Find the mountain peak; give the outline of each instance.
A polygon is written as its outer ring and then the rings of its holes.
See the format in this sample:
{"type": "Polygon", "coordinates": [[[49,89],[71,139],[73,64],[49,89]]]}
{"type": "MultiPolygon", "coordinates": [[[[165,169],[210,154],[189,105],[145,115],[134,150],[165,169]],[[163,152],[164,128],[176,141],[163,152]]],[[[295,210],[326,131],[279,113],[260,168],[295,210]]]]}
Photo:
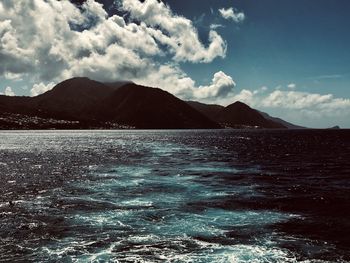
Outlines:
{"type": "Polygon", "coordinates": [[[58,84],[51,90],[43,94],[39,95],[39,97],[46,97],[50,96],[61,97],[66,99],[70,99],[81,96],[91,95],[99,97],[102,95],[104,96],[106,92],[109,93],[113,89],[107,86],[102,83],[92,80],[86,77],[76,77],[74,78],[68,79],[58,84]]]}
{"type": "Polygon", "coordinates": [[[237,100],[236,102],[227,106],[223,111],[220,118],[220,122],[225,123],[225,126],[236,127],[244,127],[265,128],[287,128],[283,124],[275,122],[271,120],[266,119],[261,113],[254,109],[253,109],[246,104],[237,100]]]}
{"type": "Polygon", "coordinates": [[[247,108],[251,109],[251,107],[244,103],[240,101],[237,101],[233,103],[228,106],[229,107],[236,107],[236,108],[238,107],[243,108],[247,108]]]}
{"type": "Polygon", "coordinates": [[[237,101],[225,107],[216,105],[209,105],[193,102],[189,102],[190,105],[196,109],[204,114],[211,119],[219,123],[224,127],[239,128],[287,128],[282,124],[265,118],[261,113],[254,109],[253,109],[246,104],[239,101],[237,101]]]}

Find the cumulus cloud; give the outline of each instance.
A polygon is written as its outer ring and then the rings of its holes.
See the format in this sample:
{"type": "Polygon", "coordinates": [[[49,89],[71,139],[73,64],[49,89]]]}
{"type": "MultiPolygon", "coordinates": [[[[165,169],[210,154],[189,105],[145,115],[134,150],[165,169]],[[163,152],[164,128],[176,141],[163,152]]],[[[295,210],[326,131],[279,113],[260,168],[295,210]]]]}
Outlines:
{"type": "Polygon", "coordinates": [[[52,89],[54,87],[54,83],[50,82],[52,83],[50,83],[46,85],[44,83],[34,84],[31,90],[30,89],[31,96],[36,96],[41,94],[52,89]]]}
{"type": "Polygon", "coordinates": [[[245,20],[245,14],[243,12],[239,12],[237,11],[232,7],[226,9],[224,8],[219,9],[219,12],[221,16],[225,19],[230,20],[232,20],[237,23],[242,22],[245,20]]]}
{"type": "Polygon", "coordinates": [[[15,96],[15,94],[12,89],[12,88],[8,86],[9,87],[6,87],[3,93],[0,93],[0,95],[13,96],[15,96]]]}
{"type": "Polygon", "coordinates": [[[290,121],[302,124],[306,126],[315,125],[319,127],[323,127],[324,123],[327,122],[331,124],[329,126],[338,124],[344,126],[349,126],[350,112],[350,100],[343,98],[336,98],[331,94],[322,94],[305,92],[276,90],[266,96],[254,102],[264,109],[282,114],[280,117],[288,117],[290,121]]]}
{"type": "Polygon", "coordinates": [[[251,106],[253,106],[257,103],[255,103],[256,97],[254,91],[251,91],[247,89],[243,89],[237,94],[233,97],[233,101],[240,101],[245,103],[251,106]]]}
{"type": "Polygon", "coordinates": [[[217,57],[224,57],[226,53],[226,44],[222,38],[222,37],[212,30],[209,33],[209,41],[210,43],[208,47],[204,47],[199,39],[197,30],[194,27],[192,21],[181,16],[175,15],[168,6],[165,5],[162,1],[154,0],[147,0],[142,3],[138,0],[123,0],[121,5],[123,9],[130,12],[131,17],[143,23],[147,26],[149,32],[156,40],[170,48],[170,52],[174,54],[174,59],[178,61],[203,62],[210,62],[217,57]]]}
{"type": "MultiPolygon", "coordinates": [[[[191,20],[173,13],[171,9],[161,1],[153,0],[120,0],[117,8],[126,15],[114,15],[109,17],[101,4],[93,0],[88,0],[78,7],[68,1],[45,0],[19,0],[0,3],[0,75],[10,77],[33,76],[32,83],[39,83],[31,89],[31,95],[36,95],[46,90],[48,86],[40,83],[56,83],[70,77],[79,76],[85,76],[102,81],[113,81],[119,79],[128,79],[141,84],[151,84],[165,89],[177,95],[192,96],[207,94],[209,97],[216,93],[219,97],[223,92],[207,92],[201,86],[202,92],[195,92],[196,86],[194,81],[180,68],[179,62],[202,63],[208,63],[219,57],[225,57],[227,48],[226,43],[223,39],[214,29],[210,30],[206,44],[202,43],[191,20]]],[[[210,84],[212,90],[217,87],[210,84]]]]}
{"type": "Polygon", "coordinates": [[[212,82],[209,86],[201,86],[197,89],[194,90],[195,97],[200,98],[222,98],[227,96],[232,90],[236,85],[232,78],[221,71],[220,71],[216,73],[215,72],[212,82]]]}
{"type": "Polygon", "coordinates": [[[233,90],[236,85],[232,78],[221,71],[215,73],[210,84],[208,85],[197,86],[194,80],[187,76],[182,70],[175,66],[170,64],[168,65],[164,65],[160,67],[157,73],[140,80],[143,85],[151,86],[155,86],[160,85],[163,89],[168,91],[186,100],[191,100],[196,99],[209,102],[215,100],[219,100],[224,98],[228,96],[233,90]]]}
{"type": "Polygon", "coordinates": [[[329,112],[333,110],[339,110],[347,108],[350,109],[350,99],[336,98],[331,94],[321,95],[322,94],[304,92],[292,91],[286,91],[276,90],[263,99],[260,105],[267,107],[281,108],[294,109],[308,109],[318,111],[329,112]]]}

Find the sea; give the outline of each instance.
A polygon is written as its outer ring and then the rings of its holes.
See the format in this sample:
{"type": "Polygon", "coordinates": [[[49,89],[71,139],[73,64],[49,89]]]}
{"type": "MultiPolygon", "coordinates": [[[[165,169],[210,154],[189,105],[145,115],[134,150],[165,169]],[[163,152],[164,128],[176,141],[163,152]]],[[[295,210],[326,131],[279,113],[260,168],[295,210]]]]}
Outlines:
{"type": "Polygon", "coordinates": [[[52,131],[0,131],[0,262],[255,262],[350,262],[350,130],[120,130],[52,131]]]}

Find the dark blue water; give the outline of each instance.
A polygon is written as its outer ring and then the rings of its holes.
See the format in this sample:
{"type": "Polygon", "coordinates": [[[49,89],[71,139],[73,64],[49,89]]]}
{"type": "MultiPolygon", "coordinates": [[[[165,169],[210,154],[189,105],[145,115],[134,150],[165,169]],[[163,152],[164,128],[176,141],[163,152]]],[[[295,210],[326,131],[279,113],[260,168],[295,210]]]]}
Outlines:
{"type": "Polygon", "coordinates": [[[0,262],[350,262],[350,132],[341,130],[262,131],[46,131],[0,132],[0,262]]]}

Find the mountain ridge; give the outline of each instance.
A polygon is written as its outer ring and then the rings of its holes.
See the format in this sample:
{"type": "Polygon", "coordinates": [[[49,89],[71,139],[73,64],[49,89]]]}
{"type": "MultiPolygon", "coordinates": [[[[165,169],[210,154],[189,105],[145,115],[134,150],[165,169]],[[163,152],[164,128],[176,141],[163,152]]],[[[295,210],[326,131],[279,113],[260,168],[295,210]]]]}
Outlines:
{"type": "Polygon", "coordinates": [[[236,102],[225,107],[220,105],[213,105],[190,101],[186,102],[159,88],[155,88],[138,85],[129,81],[123,81],[108,83],[103,83],[83,77],[77,77],[63,81],[56,85],[53,89],[35,97],[14,97],[0,96],[0,129],[94,129],[98,128],[109,129],[129,128],[146,129],[208,129],[231,128],[272,128],[285,129],[289,127],[280,122],[264,117],[264,113],[258,111],[241,102],[236,102]]]}

